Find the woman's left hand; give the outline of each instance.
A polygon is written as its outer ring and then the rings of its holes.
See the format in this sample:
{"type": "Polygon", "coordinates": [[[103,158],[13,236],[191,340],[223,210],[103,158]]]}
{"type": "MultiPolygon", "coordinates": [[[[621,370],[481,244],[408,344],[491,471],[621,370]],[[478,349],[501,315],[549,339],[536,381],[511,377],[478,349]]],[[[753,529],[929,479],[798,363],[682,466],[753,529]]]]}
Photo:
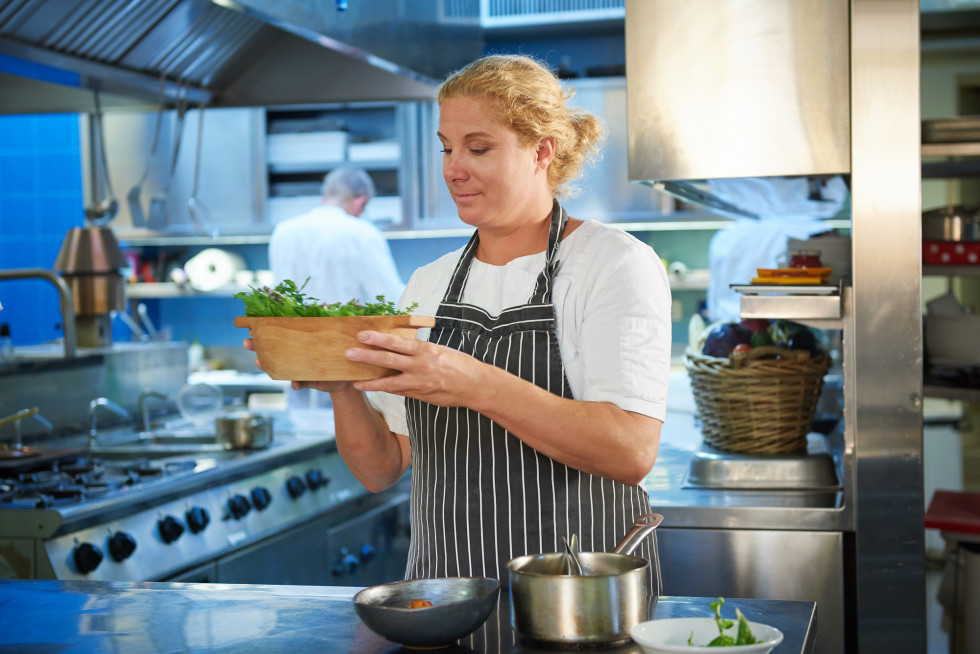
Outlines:
{"type": "Polygon", "coordinates": [[[359,342],[381,349],[353,348],[346,350],[348,360],[376,365],[400,371],[400,374],[354,383],[355,388],[364,391],[382,391],[413,398],[441,406],[472,406],[480,385],[495,368],[471,356],[447,347],[420,340],[401,337],[374,331],[363,331],[358,334],[359,342]]]}

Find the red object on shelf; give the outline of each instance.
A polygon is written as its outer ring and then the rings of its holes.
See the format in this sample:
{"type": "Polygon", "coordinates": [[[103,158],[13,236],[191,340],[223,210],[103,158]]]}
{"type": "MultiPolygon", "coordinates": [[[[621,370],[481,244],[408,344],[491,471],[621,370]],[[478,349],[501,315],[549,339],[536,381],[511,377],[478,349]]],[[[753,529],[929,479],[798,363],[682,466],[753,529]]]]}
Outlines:
{"type": "Polygon", "coordinates": [[[142,265],[141,278],[142,282],[147,283],[154,283],[157,281],[153,274],[153,268],[150,262],[144,261],[142,265]]]}
{"type": "Polygon", "coordinates": [[[929,265],[963,265],[980,264],[980,242],[926,241],[922,241],[922,251],[923,263],[929,265]]]}
{"type": "Polygon", "coordinates": [[[980,493],[936,490],[933,495],[925,515],[925,527],[938,529],[943,531],[970,534],[980,534],[980,493]]]}

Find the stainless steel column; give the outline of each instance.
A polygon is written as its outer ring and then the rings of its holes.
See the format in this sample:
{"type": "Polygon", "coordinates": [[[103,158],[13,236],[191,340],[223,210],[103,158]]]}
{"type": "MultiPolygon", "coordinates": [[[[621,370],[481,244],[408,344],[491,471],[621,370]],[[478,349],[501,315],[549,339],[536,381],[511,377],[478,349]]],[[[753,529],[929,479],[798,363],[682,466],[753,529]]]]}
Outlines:
{"type": "Polygon", "coordinates": [[[851,0],[851,77],[852,207],[854,343],[844,345],[854,365],[845,389],[845,406],[850,405],[855,440],[855,537],[857,646],[861,653],[925,652],[925,613],[922,436],[921,227],[919,8],[918,0],[851,0]]]}

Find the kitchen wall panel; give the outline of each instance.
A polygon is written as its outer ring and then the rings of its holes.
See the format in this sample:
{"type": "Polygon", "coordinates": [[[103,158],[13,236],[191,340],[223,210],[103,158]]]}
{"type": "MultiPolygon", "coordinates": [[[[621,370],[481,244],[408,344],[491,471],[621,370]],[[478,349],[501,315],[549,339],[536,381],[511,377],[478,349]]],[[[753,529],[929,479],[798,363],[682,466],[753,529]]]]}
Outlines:
{"type": "MultiPolygon", "coordinates": [[[[82,178],[79,151],[79,120],[77,114],[0,116],[0,268],[52,267],[66,230],[83,224],[82,178]]],[[[33,344],[62,337],[57,293],[51,284],[38,280],[17,280],[0,282],[0,303],[4,308],[0,315],[0,323],[10,323],[14,345],[33,344]]]]}

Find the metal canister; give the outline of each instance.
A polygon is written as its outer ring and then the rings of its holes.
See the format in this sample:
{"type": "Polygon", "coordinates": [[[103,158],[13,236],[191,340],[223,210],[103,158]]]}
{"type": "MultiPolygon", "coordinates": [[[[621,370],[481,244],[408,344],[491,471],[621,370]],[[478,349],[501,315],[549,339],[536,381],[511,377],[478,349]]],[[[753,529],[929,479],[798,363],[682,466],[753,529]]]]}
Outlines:
{"type": "Polygon", "coordinates": [[[254,414],[243,411],[223,415],[215,419],[217,441],[222,444],[225,449],[258,449],[268,447],[273,439],[273,419],[270,415],[262,414],[254,414]]]}

